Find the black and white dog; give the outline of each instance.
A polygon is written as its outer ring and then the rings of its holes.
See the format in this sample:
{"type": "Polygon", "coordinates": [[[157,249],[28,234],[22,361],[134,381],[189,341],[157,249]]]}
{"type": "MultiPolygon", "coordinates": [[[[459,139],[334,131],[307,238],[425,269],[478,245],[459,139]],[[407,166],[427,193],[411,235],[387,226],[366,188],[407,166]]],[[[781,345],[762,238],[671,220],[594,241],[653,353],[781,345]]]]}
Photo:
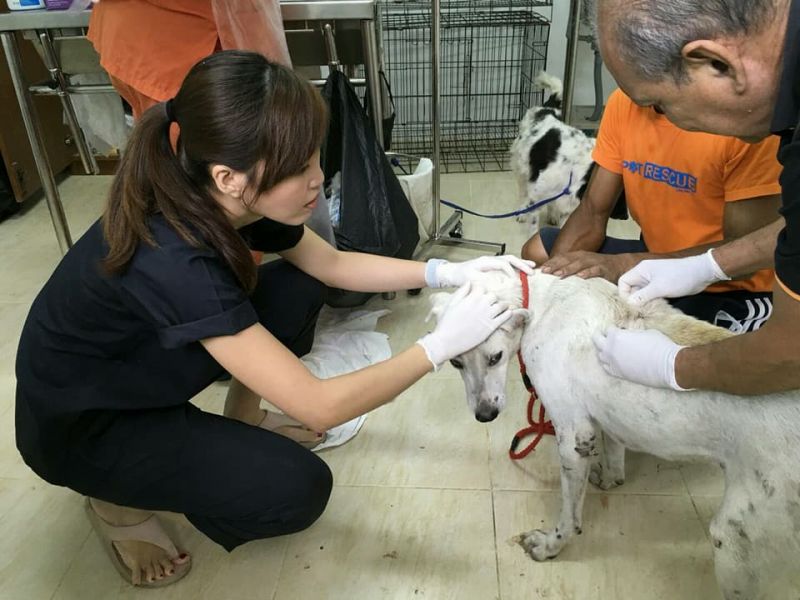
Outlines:
{"type": "Polygon", "coordinates": [[[531,224],[533,234],[543,225],[562,226],[573,210],[578,206],[593,168],[592,152],[596,141],[576,128],[561,121],[562,81],[542,71],[533,82],[551,94],[543,106],[529,108],[519,126],[519,134],[511,146],[511,168],[517,178],[520,196],[524,203],[522,208],[558,195],[568,187],[568,192],[557,200],[529,213],[519,216],[518,221],[531,224]]]}

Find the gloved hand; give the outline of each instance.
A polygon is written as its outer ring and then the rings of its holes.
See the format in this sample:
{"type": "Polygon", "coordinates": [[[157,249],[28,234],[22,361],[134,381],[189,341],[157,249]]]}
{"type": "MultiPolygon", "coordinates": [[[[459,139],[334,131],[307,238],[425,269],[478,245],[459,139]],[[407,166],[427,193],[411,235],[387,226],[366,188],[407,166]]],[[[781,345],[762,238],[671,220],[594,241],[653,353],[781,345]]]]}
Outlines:
{"type": "Polygon", "coordinates": [[[513,314],[507,304],[499,302],[494,295],[472,285],[468,282],[455,292],[440,317],[435,330],[417,341],[424,349],[428,358],[437,370],[443,363],[473,348],[485,340],[513,314]]]}
{"type": "Polygon", "coordinates": [[[515,275],[515,268],[529,275],[533,273],[536,263],[511,255],[502,256],[486,256],[468,261],[453,263],[440,259],[431,259],[426,262],[425,279],[427,286],[432,288],[453,287],[460,287],[469,280],[471,276],[477,273],[498,270],[504,271],[511,276],[515,275]]]}
{"type": "Polygon", "coordinates": [[[712,254],[712,250],[708,250],[705,254],[685,258],[646,260],[621,276],[618,283],[620,296],[627,299],[630,304],[641,305],[655,298],[674,298],[697,294],[715,282],[730,279],[721,269],[712,254]]]}
{"type": "Polygon", "coordinates": [[[661,332],[654,330],[626,330],[611,326],[604,334],[598,333],[593,338],[599,360],[602,366],[610,375],[652,387],[670,388],[679,391],[687,391],[678,384],[675,377],[675,362],[677,354],[685,347],[678,345],[661,332]]]}

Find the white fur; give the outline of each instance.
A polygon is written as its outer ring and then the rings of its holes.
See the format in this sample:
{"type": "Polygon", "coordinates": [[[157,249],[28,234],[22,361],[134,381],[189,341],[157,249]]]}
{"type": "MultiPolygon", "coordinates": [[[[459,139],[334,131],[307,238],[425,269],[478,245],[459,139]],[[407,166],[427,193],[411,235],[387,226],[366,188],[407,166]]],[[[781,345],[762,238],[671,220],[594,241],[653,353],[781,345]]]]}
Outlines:
{"type": "MultiPolygon", "coordinates": [[[[595,143],[594,138],[588,137],[580,130],[562,122],[560,108],[553,108],[557,116],[548,114],[538,115],[538,111],[548,107],[537,107],[529,108],[520,124],[519,132],[510,149],[510,166],[515,175],[523,208],[542,200],[553,197],[562,192],[572,176],[572,182],[569,187],[569,194],[537,210],[518,217],[518,221],[530,223],[533,234],[543,225],[561,226],[578,205],[579,201],[577,194],[592,163],[592,153],[595,143]],[[558,129],[561,133],[561,144],[555,160],[544,169],[534,181],[530,181],[531,173],[529,157],[532,146],[550,129],[558,129]]],[[[553,98],[557,99],[559,107],[562,90],[561,80],[542,71],[533,83],[548,90],[553,98]]]]}
{"type": "MultiPolygon", "coordinates": [[[[581,527],[583,502],[587,480],[606,490],[624,483],[624,451],[626,447],[672,460],[696,459],[720,464],[725,472],[725,497],[710,527],[718,582],[726,600],[796,600],[800,586],[800,449],[800,394],[795,392],[758,397],[742,397],[707,391],[683,392],[650,388],[608,376],[598,363],[591,336],[613,324],[629,328],[658,328],[683,344],[708,342],[728,336],[726,331],[688,317],[658,299],[637,310],[620,299],[615,286],[601,279],[557,278],[537,272],[529,279],[530,309],[518,309],[508,326],[494,333],[485,343],[458,358],[470,408],[477,417],[493,417],[505,404],[506,367],[520,346],[526,367],[554,424],[561,463],[562,507],[558,525],[551,529],[536,529],[520,535],[520,544],[537,561],[555,557],[581,527]],[[502,351],[503,357],[497,365],[489,368],[487,360],[502,351]]],[[[521,286],[518,280],[501,274],[483,275],[475,281],[515,307],[521,306],[521,286]]],[[[446,293],[433,298],[435,315],[446,309],[446,293]]]]}

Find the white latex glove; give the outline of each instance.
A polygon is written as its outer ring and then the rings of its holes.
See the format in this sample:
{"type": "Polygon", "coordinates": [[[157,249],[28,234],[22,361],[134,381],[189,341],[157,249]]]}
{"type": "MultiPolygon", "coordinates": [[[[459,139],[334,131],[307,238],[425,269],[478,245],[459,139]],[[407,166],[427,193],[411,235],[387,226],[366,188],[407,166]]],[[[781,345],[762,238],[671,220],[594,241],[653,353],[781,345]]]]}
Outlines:
{"type": "Polygon", "coordinates": [[[661,332],[654,330],[626,330],[611,326],[604,334],[598,333],[593,338],[599,360],[602,366],[610,375],[652,387],[670,388],[679,391],[688,391],[677,384],[675,376],[675,360],[678,353],[683,347],[674,342],[661,332]]]}
{"type": "Polygon", "coordinates": [[[498,301],[494,295],[472,285],[468,282],[455,292],[440,317],[435,330],[417,341],[424,349],[428,358],[437,370],[445,362],[473,348],[485,340],[513,314],[508,305],[498,301]]]}
{"type": "Polygon", "coordinates": [[[431,259],[426,262],[425,279],[427,286],[432,288],[459,287],[468,281],[470,277],[477,273],[498,270],[503,271],[512,276],[516,275],[514,269],[524,272],[529,275],[533,274],[535,263],[512,255],[486,256],[468,261],[453,263],[440,259],[431,259]]]}
{"type": "Polygon", "coordinates": [[[618,282],[620,296],[627,299],[630,304],[641,305],[655,298],[673,298],[687,296],[699,293],[714,282],[731,279],[721,269],[712,254],[712,250],[708,250],[705,254],[685,258],[646,260],[641,262],[635,267],[621,276],[618,282]]]}

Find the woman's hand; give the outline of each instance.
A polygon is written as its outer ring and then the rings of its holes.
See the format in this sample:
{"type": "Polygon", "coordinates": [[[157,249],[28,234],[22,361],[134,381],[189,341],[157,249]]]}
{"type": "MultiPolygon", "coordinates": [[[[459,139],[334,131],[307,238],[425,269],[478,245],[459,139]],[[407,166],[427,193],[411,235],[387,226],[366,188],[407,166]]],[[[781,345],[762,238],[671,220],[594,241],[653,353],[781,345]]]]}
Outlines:
{"type": "Polygon", "coordinates": [[[473,348],[485,340],[513,314],[507,304],[499,302],[493,294],[484,291],[468,282],[455,292],[439,318],[437,325],[433,332],[420,339],[417,343],[423,347],[428,358],[436,370],[445,362],[473,348]]]}
{"type": "Polygon", "coordinates": [[[431,288],[460,287],[469,281],[472,276],[478,273],[497,270],[505,272],[511,276],[515,275],[514,268],[531,276],[536,263],[511,255],[491,257],[482,257],[468,261],[453,263],[439,259],[430,259],[427,263],[425,273],[426,284],[431,288]]]}

